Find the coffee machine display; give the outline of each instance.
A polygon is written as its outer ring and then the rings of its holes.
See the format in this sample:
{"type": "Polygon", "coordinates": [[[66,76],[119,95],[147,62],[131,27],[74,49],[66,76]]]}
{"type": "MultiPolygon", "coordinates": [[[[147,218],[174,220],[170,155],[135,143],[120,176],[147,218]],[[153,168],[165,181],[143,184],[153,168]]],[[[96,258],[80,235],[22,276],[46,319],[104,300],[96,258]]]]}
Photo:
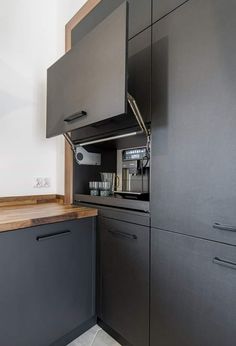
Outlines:
{"type": "Polygon", "coordinates": [[[117,166],[120,167],[121,175],[121,191],[115,191],[115,194],[123,197],[124,198],[129,198],[147,200],[149,199],[149,186],[150,166],[149,153],[146,147],[142,147],[140,148],[132,148],[120,151],[122,152],[118,154],[118,159],[117,166]]]}

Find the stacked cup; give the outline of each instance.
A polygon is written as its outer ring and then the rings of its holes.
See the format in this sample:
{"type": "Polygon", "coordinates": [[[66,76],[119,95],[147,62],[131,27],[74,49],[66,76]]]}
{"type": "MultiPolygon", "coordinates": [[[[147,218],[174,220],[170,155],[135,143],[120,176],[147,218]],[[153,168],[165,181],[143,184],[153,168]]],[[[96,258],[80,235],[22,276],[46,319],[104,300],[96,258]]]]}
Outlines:
{"type": "Polygon", "coordinates": [[[99,194],[99,182],[89,182],[90,195],[94,196],[98,196],[99,194]]]}
{"type": "Polygon", "coordinates": [[[101,181],[103,182],[99,182],[99,184],[100,196],[104,197],[108,197],[110,195],[111,191],[111,182],[105,181],[101,181]]]}
{"type": "Polygon", "coordinates": [[[96,182],[89,182],[90,195],[94,196],[98,196],[107,197],[113,194],[114,192],[116,177],[118,181],[118,178],[115,173],[101,172],[100,174],[101,178],[101,180],[100,182],[94,181],[96,182]]]}
{"type": "Polygon", "coordinates": [[[111,182],[89,182],[90,195],[95,196],[99,196],[99,195],[103,197],[108,197],[110,195],[111,191],[111,182]]]}

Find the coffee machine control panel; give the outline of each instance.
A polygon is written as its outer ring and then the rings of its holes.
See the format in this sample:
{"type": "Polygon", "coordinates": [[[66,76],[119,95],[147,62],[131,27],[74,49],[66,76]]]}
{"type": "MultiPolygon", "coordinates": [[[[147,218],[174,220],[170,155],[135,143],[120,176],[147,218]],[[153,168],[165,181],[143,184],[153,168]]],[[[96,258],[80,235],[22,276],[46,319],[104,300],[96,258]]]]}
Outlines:
{"type": "Polygon", "coordinates": [[[123,161],[141,160],[143,160],[147,155],[147,150],[144,146],[144,148],[136,148],[125,150],[123,152],[123,161]]]}

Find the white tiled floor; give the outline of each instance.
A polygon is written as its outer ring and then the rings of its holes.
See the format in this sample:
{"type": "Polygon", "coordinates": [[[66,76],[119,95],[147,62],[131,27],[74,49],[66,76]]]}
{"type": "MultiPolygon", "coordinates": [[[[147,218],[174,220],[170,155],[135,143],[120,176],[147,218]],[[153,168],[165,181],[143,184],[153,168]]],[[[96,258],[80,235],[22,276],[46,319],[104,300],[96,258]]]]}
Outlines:
{"type": "Polygon", "coordinates": [[[78,338],[69,344],[68,346],[122,346],[118,343],[105,332],[98,326],[96,325],[89,330],[78,338]]]}

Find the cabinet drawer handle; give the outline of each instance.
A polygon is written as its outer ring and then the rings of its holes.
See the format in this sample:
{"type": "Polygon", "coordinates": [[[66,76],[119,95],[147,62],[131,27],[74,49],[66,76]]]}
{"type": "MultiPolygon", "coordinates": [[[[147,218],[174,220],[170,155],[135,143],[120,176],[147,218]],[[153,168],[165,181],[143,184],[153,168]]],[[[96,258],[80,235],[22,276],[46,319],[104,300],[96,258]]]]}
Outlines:
{"type": "Polygon", "coordinates": [[[67,230],[59,232],[46,235],[40,236],[39,235],[36,239],[37,241],[41,241],[57,238],[67,236],[71,234],[71,231],[67,230]]]}
{"type": "Polygon", "coordinates": [[[123,232],[120,231],[108,230],[108,232],[115,236],[124,238],[128,239],[137,240],[137,236],[136,235],[123,232]]]}
{"type": "Polygon", "coordinates": [[[218,223],[214,223],[213,228],[216,229],[226,231],[236,232],[236,227],[224,225],[222,225],[218,223]]]}
{"type": "Polygon", "coordinates": [[[64,123],[65,122],[69,123],[82,117],[87,115],[87,112],[85,111],[80,111],[82,112],[77,112],[71,115],[64,119],[64,123]]]}
{"type": "Polygon", "coordinates": [[[216,257],[213,259],[213,263],[232,269],[236,270],[236,263],[228,261],[223,260],[217,257],[216,257]]]}

